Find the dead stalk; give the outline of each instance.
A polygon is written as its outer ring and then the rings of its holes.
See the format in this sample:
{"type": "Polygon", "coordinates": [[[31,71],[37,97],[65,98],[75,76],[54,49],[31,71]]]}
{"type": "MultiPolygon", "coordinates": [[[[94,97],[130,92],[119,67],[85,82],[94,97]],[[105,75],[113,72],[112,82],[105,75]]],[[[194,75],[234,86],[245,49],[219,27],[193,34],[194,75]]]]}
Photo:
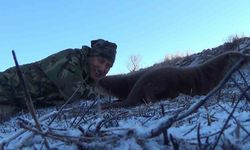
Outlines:
{"type": "MultiPolygon", "coordinates": [[[[163,130],[163,137],[164,145],[169,145],[168,133],[167,128],[164,132],[163,130]]],[[[159,105],[161,106],[162,116],[164,117],[165,116],[165,112],[164,105],[163,104],[159,105]]]]}
{"type": "Polygon", "coordinates": [[[50,126],[53,122],[61,113],[65,106],[73,99],[75,95],[79,90],[81,87],[81,85],[79,85],[79,86],[74,92],[71,96],[61,107],[58,112],[52,119],[49,123],[48,126],[50,126]]]}
{"type": "Polygon", "coordinates": [[[198,146],[200,150],[202,150],[202,145],[200,135],[200,122],[198,125],[197,132],[197,136],[198,146]]]}
{"type": "MultiPolygon", "coordinates": [[[[31,115],[35,122],[36,126],[37,129],[42,132],[42,130],[38,119],[37,118],[35,109],[31,98],[30,94],[27,89],[26,83],[25,81],[22,73],[17,60],[16,57],[14,50],[13,49],[12,54],[15,62],[17,74],[19,78],[21,85],[25,93],[25,96],[26,104],[31,115]]],[[[50,149],[49,144],[45,137],[43,137],[45,141],[46,148],[49,149],[50,149]]]]}
{"type": "Polygon", "coordinates": [[[232,111],[229,115],[221,130],[219,135],[215,143],[212,148],[212,150],[214,150],[216,147],[222,135],[226,128],[226,127],[228,124],[230,120],[238,105],[240,101],[241,100],[238,100],[234,107],[232,111]]]}

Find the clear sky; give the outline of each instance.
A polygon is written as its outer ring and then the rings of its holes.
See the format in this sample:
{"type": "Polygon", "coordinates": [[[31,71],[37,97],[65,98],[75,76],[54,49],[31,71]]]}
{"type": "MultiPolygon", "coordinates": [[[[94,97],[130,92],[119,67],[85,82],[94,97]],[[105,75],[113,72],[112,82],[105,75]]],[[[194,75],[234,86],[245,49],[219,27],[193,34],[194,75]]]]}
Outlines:
{"type": "Polygon", "coordinates": [[[116,61],[113,68],[111,69],[110,74],[124,73],[128,72],[127,65],[130,55],[137,55],[141,56],[141,67],[146,67],[163,60],[166,55],[182,54],[199,52],[205,49],[215,47],[220,45],[227,41],[228,37],[236,34],[246,36],[250,36],[250,0],[244,0],[156,0],[154,1],[146,0],[50,0],[0,0],[0,71],[3,71],[9,67],[13,66],[14,62],[10,51],[14,48],[20,64],[23,64],[36,61],[66,48],[79,48],[83,45],[90,45],[90,40],[101,38],[117,43],[118,47],[118,51],[116,61]]]}

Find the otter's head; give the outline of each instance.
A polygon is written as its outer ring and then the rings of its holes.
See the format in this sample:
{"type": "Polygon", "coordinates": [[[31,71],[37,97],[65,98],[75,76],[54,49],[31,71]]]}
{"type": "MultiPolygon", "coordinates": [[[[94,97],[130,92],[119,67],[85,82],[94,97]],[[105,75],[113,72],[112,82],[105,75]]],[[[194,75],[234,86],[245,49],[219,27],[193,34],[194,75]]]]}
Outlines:
{"type": "Polygon", "coordinates": [[[103,78],[98,81],[98,85],[104,92],[108,94],[116,97],[120,99],[125,99],[130,91],[126,77],[123,75],[113,75],[111,76],[107,76],[103,78]]]}

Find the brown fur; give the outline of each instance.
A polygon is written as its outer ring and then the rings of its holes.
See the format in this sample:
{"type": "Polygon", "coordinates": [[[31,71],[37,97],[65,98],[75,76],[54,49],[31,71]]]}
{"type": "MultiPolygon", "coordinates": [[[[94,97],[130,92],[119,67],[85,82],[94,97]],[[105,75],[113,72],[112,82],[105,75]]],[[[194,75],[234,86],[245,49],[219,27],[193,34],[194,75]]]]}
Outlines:
{"type": "Polygon", "coordinates": [[[168,98],[172,98],[176,97],[181,93],[193,96],[194,95],[202,95],[206,94],[217,85],[227,72],[238,60],[242,58],[248,62],[249,60],[249,56],[238,52],[227,52],[216,57],[200,65],[195,66],[191,67],[173,67],[165,66],[143,70],[133,74],[123,75],[110,76],[105,78],[100,81],[100,85],[106,89],[109,90],[110,94],[115,96],[121,99],[126,99],[122,101],[110,104],[106,104],[102,105],[102,108],[117,107],[124,107],[133,106],[139,104],[143,102],[143,100],[154,102],[161,99],[168,98]]]}
{"type": "Polygon", "coordinates": [[[148,71],[148,67],[147,69],[144,69],[126,74],[116,75],[107,76],[100,80],[99,83],[103,89],[105,89],[106,92],[113,96],[114,96],[120,100],[122,100],[126,99],[128,95],[133,87],[136,81],[147,71],[148,71]]]}

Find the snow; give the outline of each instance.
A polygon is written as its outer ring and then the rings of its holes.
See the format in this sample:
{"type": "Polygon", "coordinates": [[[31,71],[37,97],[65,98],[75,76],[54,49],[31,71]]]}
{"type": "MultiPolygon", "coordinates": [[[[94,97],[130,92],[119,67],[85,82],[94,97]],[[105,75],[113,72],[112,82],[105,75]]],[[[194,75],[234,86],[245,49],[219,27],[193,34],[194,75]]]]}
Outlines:
{"type": "MultiPolygon", "coordinates": [[[[183,100],[185,96],[183,95],[176,98],[175,101],[165,100],[151,105],[151,106],[137,106],[128,111],[125,109],[118,109],[111,110],[102,114],[104,116],[110,114],[112,117],[114,112],[118,113],[129,112],[128,115],[122,117],[116,120],[118,124],[112,123],[108,126],[103,127],[102,131],[112,131],[111,134],[118,135],[112,140],[103,140],[98,138],[97,134],[95,141],[93,137],[91,144],[94,145],[99,142],[100,146],[105,145],[107,148],[123,150],[132,149],[163,149],[165,148],[172,149],[171,146],[163,144],[163,139],[162,135],[149,139],[140,137],[148,137],[145,134],[159,126],[163,120],[167,120],[169,117],[173,116],[174,112],[179,112],[178,108],[183,108],[183,105],[179,106],[178,101],[183,100]],[[158,105],[164,105],[167,111],[165,117],[162,117],[159,110],[160,106],[158,105]],[[137,136],[134,134],[129,135],[129,130],[134,131],[137,136]],[[145,111],[141,110],[144,107],[145,111]]],[[[200,125],[200,132],[201,142],[205,143],[206,139],[205,137],[210,135],[209,142],[213,143],[218,136],[216,133],[220,132],[229,114],[220,107],[220,106],[224,107],[227,111],[231,112],[233,108],[232,103],[229,99],[221,99],[218,104],[209,104],[205,107],[202,107],[196,112],[182,120],[175,122],[168,130],[168,135],[172,135],[176,139],[189,143],[182,145],[187,148],[196,147],[193,145],[197,145],[197,129],[199,123],[200,125]],[[208,115],[212,118],[210,124],[208,122],[208,115]]],[[[222,139],[229,141],[240,149],[250,149],[249,136],[246,132],[239,128],[237,122],[233,119],[231,119],[228,124],[228,128],[226,128],[222,139]],[[236,133],[237,130],[240,133],[236,133]]],[[[42,138],[41,136],[29,136],[33,134],[26,131],[17,138],[13,140],[4,147],[7,149],[17,149],[21,147],[24,149],[40,149],[42,145],[44,149],[46,147],[41,144],[42,138]]],[[[21,114],[0,125],[1,132],[0,135],[1,142],[3,141],[12,135],[25,130],[17,126],[18,122],[17,117],[30,118],[29,114],[21,114]]],[[[79,137],[83,134],[76,128],[73,128],[69,125],[73,118],[66,118],[66,120],[58,119],[51,127],[56,128],[56,133],[66,136],[79,137]]],[[[246,130],[250,131],[250,113],[249,115],[250,105],[242,99],[233,115],[246,130]]],[[[87,131],[87,129],[91,130],[95,130],[96,125],[104,119],[98,117],[102,115],[97,115],[94,107],[92,111],[86,118],[93,117],[94,113],[96,116],[90,120],[81,123],[81,127],[87,131]]],[[[55,147],[59,149],[77,149],[78,147],[74,144],[65,143],[61,141],[51,140],[49,140],[51,147],[55,147]]],[[[38,113],[42,113],[46,114],[55,108],[50,108],[46,109],[38,110],[38,113]]],[[[190,97],[190,102],[198,101],[201,98],[197,97],[195,100],[190,97]]],[[[224,144],[220,140],[219,145],[224,144]]],[[[231,93],[237,92],[236,90],[231,93]]]]}

